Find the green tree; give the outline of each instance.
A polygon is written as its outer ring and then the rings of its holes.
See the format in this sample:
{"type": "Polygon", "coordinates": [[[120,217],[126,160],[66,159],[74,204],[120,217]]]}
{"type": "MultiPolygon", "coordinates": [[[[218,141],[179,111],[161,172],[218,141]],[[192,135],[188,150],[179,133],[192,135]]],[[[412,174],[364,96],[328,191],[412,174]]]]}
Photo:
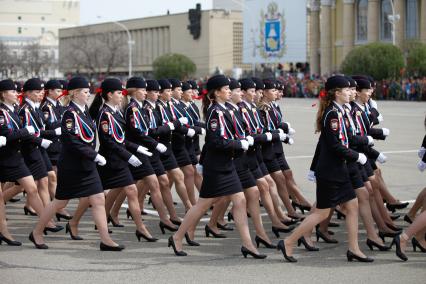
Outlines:
{"type": "Polygon", "coordinates": [[[187,78],[196,71],[196,66],[194,62],[186,56],[179,54],[167,54],[156,58],[153,63],[153,70],[155,78],[174,78],[183,79],[187,78]]]}
{"type": "Polygon", "coordinates": [[[341,71],[346,74],[370,75],[377,80],[399,77],[404,65],[404,59],[402,51],[397,47],[390,44],[380,43],[373,43],[361,46],[360,46],[353,49],[345,58],[341,65],[341,71]]]}
{"type": "Polygon", "coordinates": [[[426,76],[426,44],[421,43],[419,42],[411,47],[408,51],[407,60],[407,66],[406,70],[408,75],[411,76],[426,76]]]}

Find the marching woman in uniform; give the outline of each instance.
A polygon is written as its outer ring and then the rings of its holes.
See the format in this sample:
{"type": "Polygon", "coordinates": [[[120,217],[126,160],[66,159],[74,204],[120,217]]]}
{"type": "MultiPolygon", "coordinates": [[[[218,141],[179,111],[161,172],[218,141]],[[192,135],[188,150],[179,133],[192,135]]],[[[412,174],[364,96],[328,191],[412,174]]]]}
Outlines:
{"type": "MultiPolygon", "coordinates": [[[[246,201],[244,196],[242,187],[233,163],[234,157],[238,156],[240,152],[248,149],[249,144],[247,140],[236,138],[231,130],[233,128],[232,121],[228,110],[226,109],[225,104],[229,99],[231,94],[229,87],[230,80],[222,75],[217,75],[210,78],[207,83],[208,94],[204,100],[204,112],[206,116],[206,143],[204,147],[202,160],[203,170],[203,181],[198,202],[187,213],[177,232],[168,239],[168,247],[172,246],[174,253],[178,256],[184,256],[188,255],[182,249],[182,239],[189,234],[188,230],[193,230],[203,215],[210,207],[215,202],[219,199],[226,197],[230,198],[233,203],[233,210],[234,216],[242,241],[241,251],[244,257],[250,255],[256,258],[266,258],[266,255],[260,255],[251,240],[247,220],[246,201]]],[[[189,232],[193,235],[194,232],[189,232]]]]}
{"type": "Polygon", "coordinates": [[[98,171],[101,179],[104,190],[109,190],[105,199],[105,208],[108,219],[111,219],[109,213],[117,197],[121,191],[125,192],[128,200],[129,210],[132,216],[136,226],[136,230],[135,234],[139,241],[141,237],[150,242],[158,240],[153,238],[143,223],[140,214],[141,210],[139,205],[138,192],[132,175],[129,166],[138,167],[142,165],[141,161],[127,149],[130,149],[135,152],[146,155],[152,154],[144,147],[126,140],[125,131],[125,120],[119,108],[123,100],[122,87],[121,81],[115,78],[108,78],[103,81],[89,110],[91,117],[97,117],[98,125],[98,132],[100,145],[98,153],[106,158],[108,162],[105,166],[98,167],[98,171]]]}
{"type": "MultiPolygon", "coordinates": [[[[64,87],[60,81],[51,79],[44,85],[45,95],[40,107],[42,112],[46,130],[54,130],[58,136],[52,138],[52,143],[47,150],[47,154],[49,158],[53,170],[48,172],[48,188],[51,199],[54,199],[57,183],[57,164],[61,148],[61,141],[60,143],[59,138],[61,127],[61,118],[64,110],[57,98],[62,95],[64,87]]],[[[72,217],[64,209],[62,212],[58,212],[56,215],[58,222],[62,218],[69,221],[72,217]]]]}
{"type": "MultiPolygon", "coordinates": [[[[96,127],[94,122],[90,116],[86,105],[90,94],[88,81],[84,78],[80,77],[74,77],[69,82],[67,87],[71,101],[64,113],[61,122],[62,132],[61,136],[62,146],[60,156],[58,162],[58,182],[55,199],[49,204],[43,212],[38,223],[29,237],[37,249],[46,249],[49,247],[44,243],[42,235],[45,226],[58,210],[65,208],[69,200],[75,198],[88,199],[91,206],[93,217],[100,234],[101,241],[99,250],[116,251],[124,250],[124,246],[119,245],[112,240],[108,233],[107,220],[105,212],[105,198],[101,181],[95,164],[97,164],[104,167],[107,162],[104,157],[99,154],[95,151],[96,139],[96,127]]],[[[68,224],[66,230],[71,231],[68,224]]]]}
{"type": "MultiPolygon", "coordinates": [[[[412,237],[411,241],[414,252],[418,247],[421,252],[426,253],[426,199],[423,199],[422,209],[422,213],[416,217],[411,225],[399,235],[394,238],[393,242],[396,246],[396,255],[402,260],[407,262],[408,258],[405,254],[405,251],[411,237],[412,237]]],[[[426,148],[426,136],[425,134],[423,141],[421,149],[419,151],[419,156],[421,159],[417,165],[418,169],[423,173],[426,168],[426,154],[424,149],[426,148]]],[[[426,118],[425,116],[424,126],[426,127],[426,118]]]]}
{"type": "Polygon", "coordinates": [[[356,161],[365,164],[367,160],[366,156],[362,153],[358,153],[349,148],[347,132],[343,117],[343,104],[349,103],[350,85],[349,81],[343,76],[333,76],[328,78],[325,86],[327,94],[321,101],[317,116],[316,129],[320,133],[319,144],[320,149],[315,171],[317,188],[316,192],[317,198],[316,208],[312,212],[295,230],[287,239],[281,240],[278,244],[278,248],[283,254],[286,260],[290,262],[298,262],[293,256],[293,246],[299,239],[307,233],[311,232],[316,225],[324,220],[329,216],[331,209],[340,204],[347,211],[346,220],[348,235],[348,246],[347,257],[348,261],[356,260],[364,262],[372,262],[373,260],[363,254],[358,245],[358,206],[355,193],[350,181],[347,166],[347,162],[351,162],[356,161]]]}

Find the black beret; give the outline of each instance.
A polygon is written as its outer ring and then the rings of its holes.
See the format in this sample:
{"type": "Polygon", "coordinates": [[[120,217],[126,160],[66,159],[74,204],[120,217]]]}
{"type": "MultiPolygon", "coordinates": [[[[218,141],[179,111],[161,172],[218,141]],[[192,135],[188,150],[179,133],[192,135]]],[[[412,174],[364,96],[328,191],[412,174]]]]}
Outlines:
{"type": "Polygon", "coordinates": [[[159,79],[161,80],[157,80],[157,81],[161,88],[161,90],[168,89],[172,89],[173,86],[172,85],[169,80],[165,79],[159,79]]]}
{"type": "Polygon", "coordinates": [[[119,79],[115,78],[106,78],[101,84],[101,88],[103,93],[106,94],[110,92],[113,92],[118,90],[121,91],[123,90],[123,86],[121,81],[119,79]]]}
{"type": "Polygon", "coordinates": [[[0,91],[17,90],[17,85],[10,79],[7,79],[0,81],[0,91]]]}
{"type": "Polygon", "coordinates": [[[22,83],[18,81],[16,81],[14,82],[16,86],[16,90],[19,92],[22,92],[22,83]]]}
{"type": "Polygon", "coordinates": [[[350,87],[350,83],[345,77],[340,75],[335,75],[337,76],[332,76],[328,78],[325,84],[325,90],[327,91],[332,90],[338,88],[346,88],[350,87]]]}
{"type": "Polygon", "coordinates": [[[229,86],[230,82],[230,81],[226,76],[222,75],[216,75],[211,77],[210,77],[207,82],[207,90],[209,91],[213,90],[217,90],[225,86],[229,86]]]}
{"type": "Polygon", "coordinates": [[[146,88],[147,86],[147,84],[143,78],[139,77],[132,77],[127,80],[126,87],[127,89],[132,88],[146,88]]]}
{"type": "Polygon", "coordinates": [[[230,78],[230,82],[229,86],[231,90],[239,88],[241,88],[241,84],[235,79],[234,78],[230,78]]]}
{"type": "Polygon", "coordinates": [[[63,89],[67,89],[68,83],[66,80],[60,80],[58,81],[62,84],[63,88],[63,89]]]}
{"type": "Polygon", "coordinates": [[[357,90],[359,91],[363,89],[370,89],[372,88],[371,83],[369,80],[365,79],[357,79],[355,80],[357,84],[357,90]]]}
{"type": "Polygon", "coordinates": [[[345,78],[349,81],[351,89],[353,87],[357,87],[357,85],[356,81],[352,78],[348,76],[345,76],[345,78]]]}
{"type": "Polygon", "coordinates": [[[359,79],[368,80],[368,77],[364,75],[355,75],[351,76],[352,79],[357,80],[359,79]]]}
{"type": "Polygon", "coordinates": [[[263,90],[265,87],[265,85],[261,79],[256,77],[252,77],[252,79],[256,86],[256,90],[261,90],[259,89],[263,90]]]}
{"type": "Polygon", "coordinates": [[[191,84],[190,84],[187,82],[182,82],[182,91],[192,90],[192,88],[191,84]]]}
{"type": "Polygon", "coordinates": [[[198,89],[198,85],[196,81],[192,80],[188,80],[190,81],[187,81],[191,86],[192,89],[198,89]]]}
{"type": "Polygon", "coordinates": [[[37,90],[42,90],[44,86],[44,85],[40,79],[36,78],[31,78],[25,82],[23,86],[23,90],[24,92],[28,91],[37,90]]]}
{"type": "Polygon", "coordinates": [[[158,82],[156,81],[158,80],[147,80],[146,82],[147,84],[147,88],[146,86],[147,91],[160,91],[161,89],[161,88],[158,82]]]}
{"type": "Polygon", "coordinates": [[[264,89],[276,89],[277,87],[277,85],[274,79],[264,79],[263,81],[264,85],[264,89]]]}
{"type": "Polygon", "coordinates": [[[172,87],[172,89],[179,87],[182,87],[182,82],[180,80],[173,78],[167,80],[171,83],[172,87]]]}
{"type": "Polygon", "coordinates": [[[255,85],[254,81],[249,78],[242,78],[244,79],[240,79],[239,81],[241,85],[241,89],[246,91],[247,90],[251,88],[256,88],[256,83],[255,85]]]}
{"type": "Polygon", "coordinates": [[[376,87],[376,83],[373,77],[369,76],[367,76],[367,77],[371,84],[371,87],[374,88],[376,87]]]}
{"type": "Polygon", "coordinates": [[[83,77],[74,77],[70,79],[67,86],[67,90],[73,90],[77,89],[90,88],[90,83],[83,77]]]}
{"type": "Polygon", "coordinates": [[[63,89],[63,86],[60,81],[53,79],[52,79],[48,81],[47,82],[44,87],[47,90],[59,89],[63,89]]]}

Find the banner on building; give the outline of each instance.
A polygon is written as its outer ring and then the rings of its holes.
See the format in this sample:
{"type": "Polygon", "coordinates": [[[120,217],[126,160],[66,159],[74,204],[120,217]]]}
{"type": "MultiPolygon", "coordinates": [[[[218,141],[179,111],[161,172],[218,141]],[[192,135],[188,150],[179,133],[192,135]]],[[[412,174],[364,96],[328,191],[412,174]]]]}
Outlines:
{"type": "Polygon", "coordinates": [[[243,59],[244,63],[266,63],[289,62],[306,62],[306,24],[307,20],[306,9],[306,0],[245,0],[243,3],[243,59]]]}

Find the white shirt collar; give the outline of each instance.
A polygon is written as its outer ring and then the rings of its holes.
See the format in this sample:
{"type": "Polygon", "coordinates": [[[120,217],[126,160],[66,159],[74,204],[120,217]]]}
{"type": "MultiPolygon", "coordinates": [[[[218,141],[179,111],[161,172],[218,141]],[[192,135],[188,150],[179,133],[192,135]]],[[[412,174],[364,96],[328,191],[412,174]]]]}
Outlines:
{"type": "Polygon", "coordinates": [[[13,112],[14,111],[14,107],[11,105],[4,103],[4,104],[7,108],[13,112]]]}
{"type": "Polygon", "coordinates": [[[139,105],[139,107],[143,108],[141,107],[143,107],[143,103],[139,101],[135,98],[132,99],[139,105]]]}
{"type": "Polygon", "coordinates": [[[218,103],[222,108],[227,109],[224,103],[219,103],[218,101],[218,103]]]}
{"type": "Polygon", "coordinates": [[[157,103],[153,102],[152,101],[147,99],[146,101],[149,103],[152,108],[155,108],[156,104],[157,103]]]}
{"type": "Polygon", "coordinates": [[[335,101],[334,100],[334,105],[338,107],[337,108],[341,111],[340,112],[344,113],[343,107],[340,105],[335,101]]]}
{"type": "Polygon", "coordinates": [[[113,111],[117,112],[118,111],[116,106],[113,106],[107,103],[104,104],[106,105],[112,109],[113,111]]]}
{"type": "Polygon", "coordinates": [[[356,104],[364,111],[365,111],[365,106],[364,105],[359,103],[360,102],[355,101],[356,104]]]}
{"type": "Polygon", "coordinates": [[[186,102],[182,100],[181,102],[186,106],[188,107],[192,104],[190,102],[186,102]]]}
{"type": "Polygon", "coordinates": [[[25,100],[32,108],[36,109],[37,108],[37,104],[29,99],[25,98],[25,100]]]}
{"type": "Polygon", "coordinates": [[[352,109],[351,105],[349,104],[351,103],[346,103],[345,105],[350,111],[352,109]]]}
{"type": "Polygon", "coordinates": [[[85,105],[82,106],[74,101],[72,102],[79,108],[82,113],[86,112],[85,111],[85,105]]]}
{"type": "Polygon", "coordinates": [[[54,106],[57,106],[57,101],[52,99],[53,98],[47,97],[46,98],[47,100],[51,102],[54,106]]]}
{"type": "Polygon", "coordinates": [[[227,102],[234,107],[234,108],[238,110],[238,106],[232,102],[230,101],[227,102]]]}
{"type": "Polygon", "coordinates": [[[243,100],[244,103],[251,111],[252,107],[251,103],[247,102],[248,101],[243,100]]]}

